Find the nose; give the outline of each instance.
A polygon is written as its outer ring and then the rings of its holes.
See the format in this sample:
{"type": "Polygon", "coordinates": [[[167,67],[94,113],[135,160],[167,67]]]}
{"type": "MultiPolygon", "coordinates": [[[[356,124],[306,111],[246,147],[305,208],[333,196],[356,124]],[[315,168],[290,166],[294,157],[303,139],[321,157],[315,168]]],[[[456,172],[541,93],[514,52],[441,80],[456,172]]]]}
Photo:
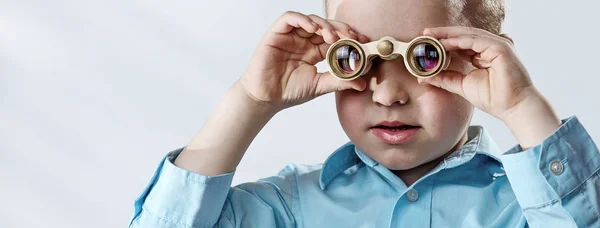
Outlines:
{"type": "Polygon", "coordinates": [[[399,64],[395,61],[385,61],[388,63],[382,63],[370,78],[369,85],[369,89],[373,91],[372,101],[384,106],[391,106],[397,104],[403,105],[409,102],[410,96],[406,89],[409,83],[409,80],[415,80],[405,68],[394,64],[399,64]]]}

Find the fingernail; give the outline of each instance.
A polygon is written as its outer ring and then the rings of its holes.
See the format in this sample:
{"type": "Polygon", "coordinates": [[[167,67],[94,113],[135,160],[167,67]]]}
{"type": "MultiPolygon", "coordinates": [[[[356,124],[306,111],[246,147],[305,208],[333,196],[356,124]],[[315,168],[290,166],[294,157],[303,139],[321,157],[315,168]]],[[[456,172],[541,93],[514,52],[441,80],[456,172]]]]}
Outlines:
{"type": "Polygon", "coordinates": [[[362,42],[368,42],[369,40],[370,39],[366,36],[361,34],[360,33],[359,38],[361,41],[362,42]]]}
{"type": "Polygon", "coordinates": [[[356,36],[356,33],[351,29],[348,31],[351,35],[356,36]]]}
{"type": "Polygon", "coordinates": [[[330,31],[333,37],[341,37],[337,34],[339,33],[334,29],[330,29],[330,31]]]}
{"type": "Polygon", "coordinates": [[[317,22],[312,21],[311,23],[315,26],[318,28],[316,29],[320,28],[319,24],[315,23],[317,22]]]}

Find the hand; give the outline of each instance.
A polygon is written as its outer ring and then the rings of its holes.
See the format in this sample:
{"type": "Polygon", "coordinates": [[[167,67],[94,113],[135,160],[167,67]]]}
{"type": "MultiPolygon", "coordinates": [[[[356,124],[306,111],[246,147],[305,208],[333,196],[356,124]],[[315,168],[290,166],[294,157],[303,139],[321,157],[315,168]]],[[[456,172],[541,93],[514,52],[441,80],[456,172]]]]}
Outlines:
{"type": "Polygon", "coordinates": [[[499,36],[477,28],[457,27],[443,27],[437,28],[425,29],[422,34],[439,38],[447,51],[455,51],[468,58],[476,69],[466,75],[453,71],[445,71],[434,77],[426,79],[419,79],[419,83],[426,83],[460,95],[481,110],[488,113],[504,122],[524,149],[537,145],[560,127],[561,121],[549,103],[533,85],[531,78],[515,52],[512,39],[505,36],[499,36]]]}
{"type": "Polygon", "coordinates": [[[330,92],[351,89],[363,91],[366,87],[366,81],[362,79],[350,81],[343,81],[333,76],[329,72],[319,73],[314,65],[324,60],[328,47],[342,37],[365,41],[366,36],[355,33],[347,24],[337,21],[324,19],[315,15],[305,15],[295,12],[286,12],[277,20],[263,37],[254,54],[245,73],[239,81],[248,96],[258,102],[267,104],[276,111],[306,102],[316,97],[330,92]]]}
{"type": "Polygon", "coordinates": [[[455,93],[463,97],[481,110],[488,113],[497,118],[502,119],[529,96],[533,96],[537,94],[527,71],[517,56],[510,38],[496,35],[481,29],[465,27],[442,27],[425,29],[422,34],[440,39],[446,50],[451,52],[455,51],[467,59],[471,59],[471,64],[477,68],[466,75],[455,71],[445,71],[434,77],[426,79],[419,79],[419,83],[426,83],[455,93]]]}

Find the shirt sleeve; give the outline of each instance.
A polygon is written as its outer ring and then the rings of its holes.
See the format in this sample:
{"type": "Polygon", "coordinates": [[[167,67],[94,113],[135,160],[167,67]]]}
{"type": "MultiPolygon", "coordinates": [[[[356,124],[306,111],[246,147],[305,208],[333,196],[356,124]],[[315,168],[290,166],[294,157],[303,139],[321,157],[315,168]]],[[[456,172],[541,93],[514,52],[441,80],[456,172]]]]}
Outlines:
{"type": "Polygon", "coordinates": [[[288,206],[292,201],[292,190],[287,173],[294,171],[290,169],[280,172],[281,176],[275,176],[263,179],[256,182],[246,183],[233,187],[231,185],[235,171],[215,176],[206,176],[183,169],[172,164],[183,148],[181,148],[169,153],[160,163],[151,180],[134,204],[134,214],[128,227],[183,227],[187,228],[206,227],[239,227],[245,223],[254,225],[258,224],[277,225],[288,225],[294,221],[288,206]],[[263,218],[258,221],[257,216],[263,218]]]}
{"type": "Polygon", "coordinates": [[[525,151],[518,145],[501,156],[508,179],[530,227],[570,227],[600,227],[600,180],[599,176],[600,160],[600,154],[595,143],[576,117],[573,116],[563,120],[560,128],[538,145],[525,151]]]}

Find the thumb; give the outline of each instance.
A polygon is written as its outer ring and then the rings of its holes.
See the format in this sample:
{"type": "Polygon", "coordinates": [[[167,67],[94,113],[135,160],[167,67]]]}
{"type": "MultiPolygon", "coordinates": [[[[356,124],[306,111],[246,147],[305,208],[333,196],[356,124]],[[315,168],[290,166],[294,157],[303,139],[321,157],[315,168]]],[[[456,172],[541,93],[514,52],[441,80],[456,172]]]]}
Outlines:
{"type": "Polygon", "coordinates": [[[459,72],[447,70],[441,72],[437,75],[433,77],[429,78],[417,78],[419,84],[428,84],[448,91],[459,95],[464,97],[463,80],[465,76],[459,72]]]}
{"type": "Polygon", "coordinates": [[[315,96],[320,96],[332,92],[345,90],[349,89],[353,89],[359,91],[363,91],[366,87],[366,82],[364,78],[360,77],[353,80],[343,80],[334,76],[328,72],[322,73],[317,73],[316,78],[317,76],[317,84],[315,90],[315,96]]]}

